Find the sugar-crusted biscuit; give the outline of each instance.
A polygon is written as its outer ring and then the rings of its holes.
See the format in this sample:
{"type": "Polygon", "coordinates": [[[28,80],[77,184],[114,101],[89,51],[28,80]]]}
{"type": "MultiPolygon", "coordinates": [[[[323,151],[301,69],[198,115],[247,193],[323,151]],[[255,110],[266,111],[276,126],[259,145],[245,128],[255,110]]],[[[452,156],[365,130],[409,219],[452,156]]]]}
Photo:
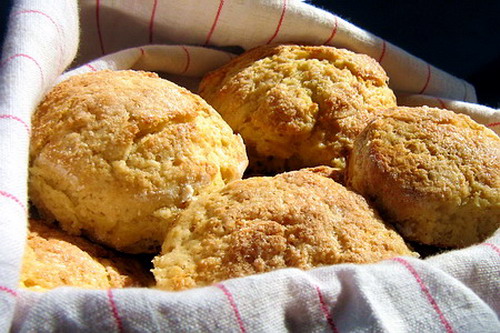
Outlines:
{"type": "Polygon", "coordinates": [[[388,77],[382,67],[373,59],[366,55],[328,46],[279,45],[258,47],[241,55],[222,67],[207,74],[200,84],[199,94],[217,110],[236,132],[241,134],[248,149],[251,171],[269,174],[318,165],[329,165],[343,172],[345,167],[345,159],[352,147],[353,141],[370,119],[388,107],[396,106],[396,97],[388,85],[388,77]]]}
{"type": "Polygon", "coordinates": [[[42,221],[31,219],[30,221],[28,237],[21,269],[20,287],[36,291],[46,291],[57,287],[66,286],[96,289],[133,287],[150,287],[154,281],[152,276],[145,266],[138,259],[112,251],[78,236],[71,236],[60,230],[48,225],[42,221]]]}
{"type": "Polygon", "coordinates": [[[308,269],[318,266],[341,263],[369,263],[400,255],[415,255],[396,232],[386,225],[362,197],[329,178],[334,170],[326,166],[280,174],[274,177],[255,177],[232,182],[219,191],[201,196],[186,209],[167,236],[160,255],[153,260],[154,266],[153,272],[159,288],[177,290],[208,285],[222,280],[289,267],[308,269]]]}
{"type": "Polygon", "coordinates": [[[134,253],[158,251],[172,219],[202,192],[218,189],[228,182],[241,177],[248,162],[243,142],[212,107],[198,96],[152,73],[130,71],[103,71],[74,76],[61,83],[48,93],[34,114],[30,158],[29,194],[32,201],[47,219],[56,219],[64,230],[73,234],[84,234],[97,241],[123,251],[134,253]]]}
{"type": "Polygon", "coordinates": [[[448,247],[464,247],[483,240],[500,227],[500,138],[487,128],[476,123],[466,115],[457,114],[451,111],[426,107],[398,107],[381,117],[372,121],[356,140],[348,165],[347,174],[347,184],[363,195],[372,200],[381,213],[394,223],[404,237],[424,244],[448,247]]]}

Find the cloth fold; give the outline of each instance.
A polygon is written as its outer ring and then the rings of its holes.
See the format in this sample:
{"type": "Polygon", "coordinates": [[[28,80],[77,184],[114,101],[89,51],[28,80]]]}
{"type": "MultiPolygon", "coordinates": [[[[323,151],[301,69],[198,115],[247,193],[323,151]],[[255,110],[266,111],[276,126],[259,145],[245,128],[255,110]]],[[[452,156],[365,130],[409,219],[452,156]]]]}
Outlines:
{"type": "Polygon", "coordinates": [[[31,114],[46,91],[59,81],[71,75],[88,71],[129,68],[159,71],[166,77],[195,91],[199,79],[204,73],[225,63],[241,51],[261,44],[290,42],[333,45],[368,54],[378,60],[389,75],[391,87],[398,93],[398,103],[405,105],[427,105],[443,107],[466,114],[500,134],[500,111],[476,104],[474,88],[469,84],[440,70],[376,36],[355,26],[333,14],[297,0],[252,0],[224,1],[164,0],[119,2],[110,0],[63,0],[55,2],[31,0],[16,0],[12,8],[0,63],[0,236],[0,331],[157,331],[162,330],[244,332],[248,331],[419,332],[499,332],[500,236],[498,232],[484,243],[462,250],[452,251],[423,260],[398,258],[371,265],[337,265],[306,271],[288,269],[223,282],[214,286],[174,293],[152,289],[84,290],[73,288],[59,288],[46,293],[36,293],[18,289],[19,269],[25,241],[28,211],[27,172],[31,114]]]}

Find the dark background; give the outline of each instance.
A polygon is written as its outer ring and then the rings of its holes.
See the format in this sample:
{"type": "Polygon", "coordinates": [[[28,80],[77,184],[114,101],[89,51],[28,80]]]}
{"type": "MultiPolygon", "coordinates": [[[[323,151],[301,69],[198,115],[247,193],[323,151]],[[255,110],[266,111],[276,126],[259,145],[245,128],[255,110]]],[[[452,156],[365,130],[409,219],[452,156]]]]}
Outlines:
{"type": "MultiPolygon", "coordinates": [[[[435,66],[466,80],[475,86],[479,102],[495,108],[500,108],[500,84],[497,80],[500,76],[500,1],[496,0],[433,0],[398,0],[308,0],[309,3],[334,13],[346,20],[390,42],[423,59],[435,66]]],[[[4,36],[6,27],[8,10],[14,0],[0,0],[0,39],[4,36]]]]}
{"type": "Polygon", "coordinates": [[[460,0],[425,0],[409,1],[373,0],[312,0],[308,2],[334,13],[346,20],[378,36],[425,60],[433,65],[467,81],[475,86],[479,102],[495,108],[500,108],[500,82],[497,81],[500,76],[500,1],[496,0],[460,0]]]}

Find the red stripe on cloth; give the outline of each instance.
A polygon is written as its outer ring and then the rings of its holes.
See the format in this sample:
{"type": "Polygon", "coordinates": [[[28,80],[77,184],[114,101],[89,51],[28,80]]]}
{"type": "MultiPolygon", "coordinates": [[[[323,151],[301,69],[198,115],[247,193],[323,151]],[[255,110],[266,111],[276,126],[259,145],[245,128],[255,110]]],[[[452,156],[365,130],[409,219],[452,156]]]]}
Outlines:
{"type": "Polygon", "coordinates": [[[114,318],[119,332],[124,332],[123,324],[120,316],[119,315],[118,309],[114,300],[114,297],[111,289],[107,289],[107,294],[110,305],[112,312],[114,318]]]}
{"type": "Polygon", "coordinates": [[[494,244],[490,243],[483,243],[483,245],[489,246],[491,248],[499,255],[500,255],[500,248],[494,244]]]}
{"type": "Polygon", "coordinates": [[[158,1],[156,0],[154,0],[153,6],[149,23],[149,43],[152,43],[153,41],[154,22],[158,1]]]}
{"type": "Polygon", "coordinates": [[[275,39],[279,32],[281,28],[283,22],[287,7],[287,0],[283,0],[283,5],[281,15],[276,29],[274,33],[271,37],[267,42],[266,44],[269,44],[275,39]]]}
{"type": "Polygon", "coordinates": [[[431,68],[429,64],[427,64],[427,76],[426,81],[423,87],[419,93],[420,94],[422,94],[427,88],[429,84],[431,77],[431,68]]]}
{"type": "Polygon", "coordinates": [[[22,124],[25,128],[28,134],[29,136],[31,132],[29,127],[28,124],[18,117],[11,115],[0,115],[0,119],[9,119],[14,120],[22,124]]]}
{"type": "Polygon", "coordinates": [[[30,56],[26,54],[19,53],[11,56],[4,61],[0,64],[0,67],[4,66],[6,63],[16,58],[21,57],[26,58],[34,62],[35,64],[38,68],[40,74],[41,80],[41,85],[44,86],[44,81],[45,81],[43,72],[41,67],[37,60],[30,56]]]}
{"type": "Polygon", "coordinates": [[[0,196],[2,196],[10,199],[17,203],[20,207],[22,207],[25,212],[27,212],[27,209],[24,203],[15,196],[7,192],[0,190],[0,196]]]}
{"type": "Polygon", "coordinates": [[[332,317],[329,311],[321,291],[319,287],[317,286],[315,287],[317,292],[319,301],[321,306],[321,309],[325,317],[330,328],[334,333],[338,333],[338,331],[335,325],[332,317]]]}
{"type": "Polygon", "coordinates": [[[246,332],[245,328],[238,309],[233,297],[231,293],[224,285],[219,283],[219,284],[214,285],[218,288],[221,289],[224,294],[227,298],[234,313],[236,317],[239,328],[242,333],[246,332]]]}
{"type": "Polygon", "coordinates": [[[381,63],[385,55],[386,51],[386,41],[384,40],[382,40],[382,50],[380,55],[378,59],[378,62],[381,63]]]}
{"type": "Polygon", "coordinates": [[[139,49],[141,53],[141,56],[144,56],[145,55],[145,51],[141,46],[139,49]]]}
{"type": "Polygon", "coordinates": [[[217,24],[224,4],[224,0],[220,0],[219,6],[213,23],[210,29],[205,42],[204,44],[207,45],[209,44],[211,37],[214,31],[217,24]]]}
{"type": "Polygon", "coordinates": [[[4,286],[0,286],[0,290],[8,293],[16,297],[18,296],[16,295],[18,295],[16,291],[10,288],[4,286]]]}
{"type": "Polygon", "coordinates": [[[98,70],[90,64],[86,64],[85,66],[89,67],[92,71],[96,72],[98,70]]]}
{"type": "Polygon", "coordinates": [[[499,126],[500,124],[500,122],[496,122],[492,123],[485,125],[488,127],[492,127],[499,126]]]}
{"type": "Polygon", "coordinates": [[[21,11],[20,11],[12,13],[12,16],[20,14],[31,13],[41,14],[42,15],[49,19],[55,26],[58,31],[59,31],[59,28],[55,21],[47,14],[41,11],[37,10],[23,10],[21,11]]]}
{"type": "Polygon", "coordinates": [[[64,51],[62,47],[63,40],[62,39],[62,32],[59,26],[53,18],[44,12],[37,10],[23,10],[13,13],[12,16],[20,14],[38,14],[43,16],[49,20],[55,27],[58,35],[59,41],[58,47],[60,55],[60,63],[62,63],[63,59],[62,60],[64,51]]]}
{"type": "Polygon", "coordinates": [[[190,54],[188,50],[185,46],[181,46],[181,47],[184,51],[186,55],[186,64],[182,72],[181,73],[181,74],[187,72],[188,69],[190,65],[190,54]]]}
{"type": "Polygon", "coordinates": [[[100,23],[100,0],[96,0],[96,9],[95,13],[96,21],[97,32],[100,46],[101,52],[104,56],[105,52],[103,40],[100,23]]]}
{"type": "Polygon", "coordinates": [[[436,97],[435,99],[438,101],[439,105],[440,108],[445,109],[447,108],[445,102],[441,99],[436,97]]]}
{"type": "Polygon", "coordinates": [[[439,307],[437,303],[426,286],[418,273],[412,265],[406,260],[400,257],[391,259],[392,260],[401,263],[413,276],[418,284],[422,292],[426,297],[429,302],[437,314],[447,333],[451,333],[454,332],[450,324],[439,307]]]}
{"type": "Polygon", "coordinates": [[[338,20],[337,16],[334,16],[335,21],[334,22],[334,26],[331,33],[329,37],[323,44],[327,44],[331,42],[335,36],[337,32],[338,26],[338,20]]]}

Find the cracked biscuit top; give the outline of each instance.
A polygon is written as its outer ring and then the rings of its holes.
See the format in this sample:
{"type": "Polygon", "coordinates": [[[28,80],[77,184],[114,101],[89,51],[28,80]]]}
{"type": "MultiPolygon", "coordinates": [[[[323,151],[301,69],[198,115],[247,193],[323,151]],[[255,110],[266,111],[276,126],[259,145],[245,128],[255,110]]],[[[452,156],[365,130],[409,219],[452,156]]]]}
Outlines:
{"type": "Polygon", "coordinates": [[[396,106],[396,97],[388,85],[388,77],[380,65],[367,55],[357,54],[347,50],[326,46],[279,45],[258,47],[243,54],[221,68],[206,74],[200,85],[200,95],[218,111],[234,130],[241,134],[247,146],[251,169],[256,172],[273,173],[319,165],[329,165],[343,172],[345,165],[345,160],[351,149],[354,139],[371,119],[386,108],[396,106]]]}
{"type": "Polygon", "coordinates": [[[202,192],[218,189],[230,181],[241,178],[248,162],[243,142],[214,110],[200,97],[152,73],[130,71],[103,71],[74,76],[61,83],[48,93],[33,115],[33,129],[30,153],[29,197],[45,218],[57,220],[63,229],[73,234],[84,234],[99,242],[120,250],[133,253],[158,251],[173,218],[202,192]]]}
{"type": "Polygon", "coordinates": [[[475,123],[470,117],[441,109],[425,107],[398,107],[390,110],[383,116],[371,122],[357,138],[348,164],[347,175],[347,184],[373,202],[379,210],[407,239],[430,245],[449,247],[463,247],[482,241],[500,227],[500,139],[494,132],[482,125],[475,123]]]}
{"type": "Polygon", "coordinates": [[[407,246],[402,238],[389,226],[384,223],[363,197],[347,189],[330,178],[335,171],[327,166],[283,173],[272,177],[253,177],[232,182],[219,191],[204,194],[183,211],[166,238],[162,248],[162,254],[153,259],[154,267],[153,272],[159,288],[170,290],[177,290],[208,285],[223,280],[290,267],[309,269],[320,266],[344,263],[371,263],[401,255],[416,255],[407,246]]]}

